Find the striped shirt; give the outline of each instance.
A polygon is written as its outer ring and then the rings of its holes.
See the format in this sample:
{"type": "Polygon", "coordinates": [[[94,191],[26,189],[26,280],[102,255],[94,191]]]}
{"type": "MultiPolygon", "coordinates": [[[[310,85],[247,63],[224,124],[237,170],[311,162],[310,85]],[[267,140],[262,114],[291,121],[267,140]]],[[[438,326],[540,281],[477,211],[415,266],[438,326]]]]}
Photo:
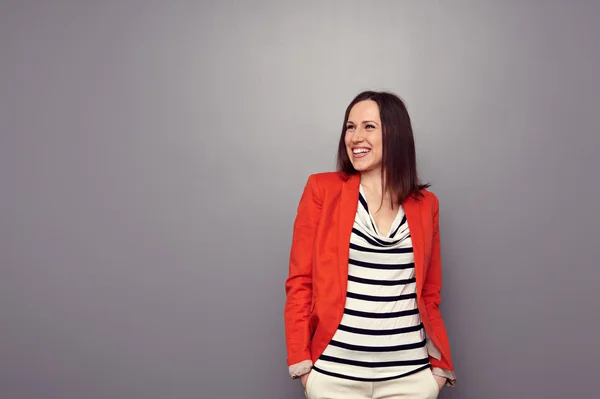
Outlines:
{"type": "Polygon", "coordinates": [[[312,367],[318,372],[347,379],[363,381],[379,381],[402,377],[430,367],[426,346],[426,337],[417,306],[414,258],[411,238],[405,214],[401,206],[387,236],[380,234],[369,211],[362,186],[359,193],[359,201],[350,240],[347,295],[344,312],[341,322],[331,341],[312,367]]]}

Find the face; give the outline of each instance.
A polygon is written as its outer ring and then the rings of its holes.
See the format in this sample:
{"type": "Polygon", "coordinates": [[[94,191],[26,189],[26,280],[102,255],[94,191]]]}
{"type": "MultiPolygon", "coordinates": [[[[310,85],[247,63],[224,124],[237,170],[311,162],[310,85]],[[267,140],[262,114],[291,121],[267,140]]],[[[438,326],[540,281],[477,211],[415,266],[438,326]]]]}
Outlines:
{"type": "Polygon", "coordinates": [[[382,130],[379,109],[377,103],[371,100],[365,100],[354,105],[350,111],[346,125],[345,142],[347,153],[354,168],[360,172],[364,172],[376,170],[382,168],[382,130]]]}

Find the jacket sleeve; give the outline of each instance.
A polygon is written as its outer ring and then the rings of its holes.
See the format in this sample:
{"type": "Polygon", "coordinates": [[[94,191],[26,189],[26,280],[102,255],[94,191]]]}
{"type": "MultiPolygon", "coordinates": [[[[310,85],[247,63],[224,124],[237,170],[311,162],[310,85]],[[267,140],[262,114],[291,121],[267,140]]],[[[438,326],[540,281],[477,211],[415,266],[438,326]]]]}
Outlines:
{"type": "Polygon", "coordinates": [[[284,313],[287,354],[287,361],[290,375],[295,378],[309,371],[312,366],[310,347],[309,317],[312,298],[312,272],[315,237],[322,209],[322,201],[315,175],[311,175],[306,184],[297,209],[297,213],[294,223],[289,263],[289,274],[285,284],[286,298],[284,313]]]}
{"type": "Polygon", "coordinates": [[[432,356],[431,352],[429,359],[432,366],[432,370],[433,374],[448,378],[447,385],[451,386],[455,385],[456,379],[449,353],[449,342],[446,330],[439,307],[441,303],[442,275],[439,224],[439,202],[437,197],[433,194],[433,227],[432,250],[429,264],[422,291],[422,294],[430,323],[434,328],[436,332],[436,337],[446,349],[447,358],[443,357],[436,349],[437,356],[432,356]]]}

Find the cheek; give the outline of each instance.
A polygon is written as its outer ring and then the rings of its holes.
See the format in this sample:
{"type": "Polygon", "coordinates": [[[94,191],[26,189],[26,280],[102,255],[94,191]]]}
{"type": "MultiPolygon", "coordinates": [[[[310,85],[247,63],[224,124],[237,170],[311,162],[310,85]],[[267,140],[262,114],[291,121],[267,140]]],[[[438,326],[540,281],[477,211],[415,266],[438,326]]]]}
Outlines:
{"type": "Polygon", "coordinates": [[[376,137],[373,144],[374,144],[374,148],[377,152],[381,153],[382,151],[382,142],[381,137],[376,137]]]}

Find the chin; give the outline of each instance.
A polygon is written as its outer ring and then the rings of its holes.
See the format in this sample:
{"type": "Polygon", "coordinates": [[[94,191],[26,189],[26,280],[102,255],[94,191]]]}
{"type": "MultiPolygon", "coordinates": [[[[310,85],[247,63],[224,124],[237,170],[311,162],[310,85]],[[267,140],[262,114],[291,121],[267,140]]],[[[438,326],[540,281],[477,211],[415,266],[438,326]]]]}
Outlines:
{"type": "Polygon", "coordinates": [[[378,170],[381,166],[374,165],[371,163],[352,163],[353,166],[356,171],[362,173],[371,172],[375,170],[378,170]]]}
{"type": "Polygon", "coordinates": [[[352,163],[353,166],[356,171],[360,172],[364,172],[369,170],[369,166],[367,165],[362,164],[358,163],[352,163]]]}

